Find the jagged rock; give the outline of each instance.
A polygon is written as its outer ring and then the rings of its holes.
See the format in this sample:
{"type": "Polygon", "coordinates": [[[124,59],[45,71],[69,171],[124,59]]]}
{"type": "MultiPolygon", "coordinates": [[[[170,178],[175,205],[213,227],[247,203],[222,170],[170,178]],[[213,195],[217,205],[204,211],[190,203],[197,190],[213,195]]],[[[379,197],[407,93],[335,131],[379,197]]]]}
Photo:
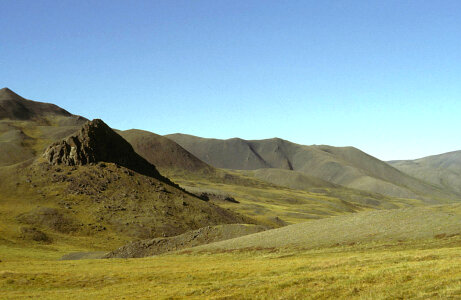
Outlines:
{"type": "Polygon", "coordinates": [[[79,131],[63,140],[50,145],[46,150],[44,154],[45,159],[52,165],[58,165],[62,164],[71,166],[78,165],[85,165],[100,162],[111,162],[135,171],[142,174],[158,178],[162,177],[155,167],[135,152],[130,144],[114,131],[100,119],[96,119],[86,123],[79,131]]]}

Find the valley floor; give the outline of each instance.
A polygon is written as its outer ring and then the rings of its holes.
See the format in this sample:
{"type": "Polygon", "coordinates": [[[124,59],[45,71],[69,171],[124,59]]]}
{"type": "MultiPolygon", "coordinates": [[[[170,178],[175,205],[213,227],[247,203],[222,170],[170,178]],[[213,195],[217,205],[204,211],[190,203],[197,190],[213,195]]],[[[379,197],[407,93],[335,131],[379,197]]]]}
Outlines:
{"type": "Polygon", "coordinates": [[[195,299],[317,299],[321,298],[340,299],[422,299],[433,298],[440,299],[461,298],[461,236],[440,236],[431,240],[407,242],[359,244],[312,250],[292,249],[250,249],[220,252],[186,252],[139,259],[122,259],[63,261],[58,260],[62,252],[39,254],[40,248],[29,249],[0,246],[0,282],[1,298],[12,299],[20,298],[63,299],[146,299],[178,299],[182,298],[195,299]]]}

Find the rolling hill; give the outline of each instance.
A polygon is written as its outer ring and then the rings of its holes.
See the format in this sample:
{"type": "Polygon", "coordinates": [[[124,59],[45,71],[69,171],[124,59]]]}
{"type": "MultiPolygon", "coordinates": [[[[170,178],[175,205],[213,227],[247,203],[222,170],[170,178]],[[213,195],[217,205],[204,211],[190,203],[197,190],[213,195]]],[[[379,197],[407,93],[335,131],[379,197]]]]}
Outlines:
{"type": "MultiPolygon", "coordinates": [[[[338,185],[382,194],[394,197],[413,198],[422,198],[435,203],[439,200],[452,199],[456,196],[437,187],[412,177],[373,157],[353,147],[336,147],[321,145],[308,146],[296,144],[278,138],[262,140],[245,140],[236,138],[227,140],[209,139],[181,134],[174,134],[165,136],[173,140],[200,159],[218,168],[245,170],[256,170],[261,168],[292,170],[338,185]]],[[[277,178],[279,171],[272,171],[278,174],[269,175],[270,171],[266,171],[265,177],[277,178]]],[[[297,173],[287,173],[283,176],[300,177],[297,173]]]]}
{"type": "Polygon", "coordinates": [[[427,157],[414,160],[407,160],[393,161],[387,162],[394,167],[412,176],[436,185],[444,189],[451,190],[456,193],[461,194],[461,150],[427,157]]]}
{"type": "Polygon", "coordinates": [[[424,207],[362,212],[301,223],[287,226],[241,237],[197,247],[196,250],[224,250],[256,248],[271,248],[296,247],[304,249],[322,248],[343,245],[353,245],[359,243],[388,242],[401,242],[457,236],[461,235],[461,204],[430,206],[424,207]]]}

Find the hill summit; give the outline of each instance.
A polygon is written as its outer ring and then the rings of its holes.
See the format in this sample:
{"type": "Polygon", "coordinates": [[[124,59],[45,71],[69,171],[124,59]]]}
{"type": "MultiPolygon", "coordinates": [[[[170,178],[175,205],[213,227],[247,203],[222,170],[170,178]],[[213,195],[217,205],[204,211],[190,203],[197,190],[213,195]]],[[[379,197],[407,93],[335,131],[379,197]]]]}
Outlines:
{"type": "Polygon", "coordinates": [[[21,120],[27,120],[40,119],[47,116],[54,115],[69,117],[73,116],[69,112],[53,104],[28,100],[20,96],[8,88],[4,88],[0,89],[0,119],[21,120]]]}
{"type": "Polygon", "coordinates": [[[66,138],[51,145],[45,150],[44,157],[51,165],[59,165],[61,164],[70,166],[79,165],[85,165],[100,162],[110,162],[120,165],[144,175],[164,179],[159,173],[154,165],[151,164],[135,152],[130,144],[100,119],[95,119],[84,124],[80,130],[66,138]]]}

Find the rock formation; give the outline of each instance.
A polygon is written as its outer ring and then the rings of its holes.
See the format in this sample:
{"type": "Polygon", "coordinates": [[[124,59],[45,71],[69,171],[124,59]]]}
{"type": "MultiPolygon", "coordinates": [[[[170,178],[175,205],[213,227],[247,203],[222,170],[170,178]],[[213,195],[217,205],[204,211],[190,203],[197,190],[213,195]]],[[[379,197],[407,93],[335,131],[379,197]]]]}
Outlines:
{"type": "Polygon", "coordinates": [[[151,164],[135,152],[130,144],[114,131],[100,119],[95,119],[84,124],[82,128],[74,134],[64,139],[49,146],[46,150],[44,154],[45,159],[52,165],[57,165],[62,164],[71,166],[78,165],[85,165],[100,162],[109,162],[117,164],[142,174],[158,178],[166,179],[161,176],[154,165],[151,164]]]}

